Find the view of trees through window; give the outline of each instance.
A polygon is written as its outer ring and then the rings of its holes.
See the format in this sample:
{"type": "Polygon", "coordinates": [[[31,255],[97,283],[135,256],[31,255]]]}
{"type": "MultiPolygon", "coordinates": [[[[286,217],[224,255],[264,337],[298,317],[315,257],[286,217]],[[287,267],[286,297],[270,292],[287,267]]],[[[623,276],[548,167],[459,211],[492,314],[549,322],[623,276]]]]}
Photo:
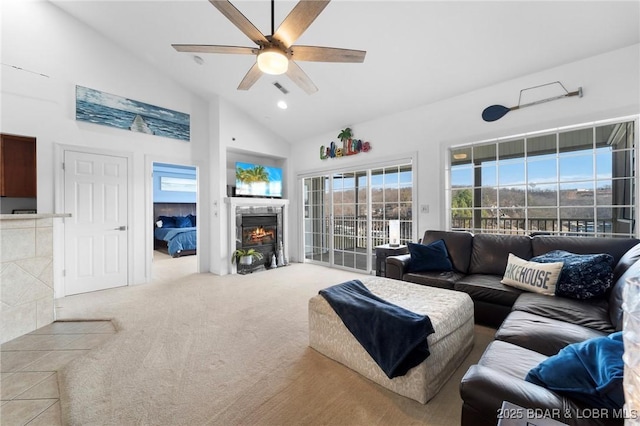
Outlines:
{"type": "Polygon", "coordinates": [[[400,220],[400,243],[405,243],[413,240],[412,206],[413,174],[411,163],[378,168],[336,173],[330,175],[306,178],[303,181],[305,220],[305,258],[311,260],[332,263],[341,266],[365,270],[369,268],[368,259],[372,258],[375,246],[389,243],[389,220],[400,220]]]}
{"type": "Polygon", "coordinates": [[[540,233],[571,235],[612,236],[635,236],[636,198],[635,179],[636,121],[624,121],[538,134],[522,137],[450,148],[448,197],[450,228],[454,230],[468,230],[473,232],[525,234],[540,233]]]}

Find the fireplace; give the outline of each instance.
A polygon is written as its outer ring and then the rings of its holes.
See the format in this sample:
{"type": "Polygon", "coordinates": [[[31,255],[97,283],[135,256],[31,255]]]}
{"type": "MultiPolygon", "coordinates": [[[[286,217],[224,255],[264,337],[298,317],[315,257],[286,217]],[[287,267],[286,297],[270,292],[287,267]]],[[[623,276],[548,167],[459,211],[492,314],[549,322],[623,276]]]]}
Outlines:
{"type": "Polygon", "coordinates": [[[277,239],[277,215],[244,215],[242,218],[242,222],[241,227],[243,248],[266,245],[271,245],[275,243],[277,239]]]}
{"type": "Polygon", "coordinates": [[[271,199],[232,197],[227,197],[224,202],[229,205],[229,256],[237,249],[253,249],[263,254],[263,258],[247,269],[243,266],[232,267],[231,273],[243,273],[272,268],[273,254],[276,256],[276,266],[281,266],[289,262],[288,249],[286,242],[289,200],[283,199],[271,199]],[[284,256],[279,256],[281,248],[284,256]]]}
{"type": "Polygon", "coordinates": [[[253,249],[263,255],[261,259],[254,259],[254,263],[248,268],[243,266],[239,272],[250,272],[264,268],[268,269],[279,266],[277,261],[279,248],[283,245],[282,216],[282,208],[278,207],[268,207],[253,206],[249,207],[237,207],[236,212],[236,249],[253,249]],[[276,262],[273,261],[275,255],[276,262]]]}

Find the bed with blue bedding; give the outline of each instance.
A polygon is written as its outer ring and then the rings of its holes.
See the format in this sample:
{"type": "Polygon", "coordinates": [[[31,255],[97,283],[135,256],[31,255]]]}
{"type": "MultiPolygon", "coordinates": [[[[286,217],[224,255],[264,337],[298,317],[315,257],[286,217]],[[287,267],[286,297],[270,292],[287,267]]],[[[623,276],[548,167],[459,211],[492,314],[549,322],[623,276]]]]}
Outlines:
{"type": "Polygon", "coordinates": [[[156,228],[154,232],[155,239],[166,242],[168,253],[173,257],[177,257],[191,254],[195,254],[197,245],[196,242],[196,227],[188,227],[186,228],[156,228]]]}
{"type": "Polygon", "coordinates": [[[197,238],[196,216],[190,213],[185,215],[180,214],[176,215],[157,215],[154,230],[154,249],[164,251],[173,257],[177,257],[196,254],[197,238]]]}

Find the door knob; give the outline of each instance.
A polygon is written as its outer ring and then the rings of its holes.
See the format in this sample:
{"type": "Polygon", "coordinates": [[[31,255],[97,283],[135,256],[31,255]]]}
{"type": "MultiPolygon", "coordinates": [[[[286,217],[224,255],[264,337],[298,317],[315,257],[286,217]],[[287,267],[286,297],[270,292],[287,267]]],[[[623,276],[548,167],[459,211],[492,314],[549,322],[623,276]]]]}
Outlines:
{"type": "Polygon", "coordinates": [[[121,227],[114,228],[114,230],[125,231],[126,231],[127,227],[125,226],[119,226],[121,227]]]}

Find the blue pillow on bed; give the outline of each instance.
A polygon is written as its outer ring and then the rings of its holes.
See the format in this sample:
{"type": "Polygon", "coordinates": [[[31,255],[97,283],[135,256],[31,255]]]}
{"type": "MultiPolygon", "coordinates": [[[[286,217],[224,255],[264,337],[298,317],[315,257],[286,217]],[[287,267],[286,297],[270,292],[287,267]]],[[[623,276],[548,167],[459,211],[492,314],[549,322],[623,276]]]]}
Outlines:
{"type": "Polygon", "coordinates": [[[623,379],[624,367],[623,361],[624,345],[621,331],[606,336],[594,338],[567,346],[529,371],[525,380],[547,388],[560,394],[569,396],[592,407],[615,409],[621,409],[624,403],[623,379]]]}
{"type": "Polygon", "coordinates": [[[185,228],[192,227],[192,223],[190,218],[187,216],[176,216],[175,219],[176,227],[179,228],[185,228]]]}
{"type": "Polygon", "coordinates": [[[411,257],[408,266],[408,272],[441,271],[452,271],[453,267],[444,240],[440,239],[427,245],[414,243],[408,243],[408,247],[411,257]]]}
{"type": "Polygon", "coordinates": [[[196,216],[191,214],[190,213],[187,217],[190,219],[191,223],[191,227],[196,227],[196,216]]]}
{"type": "Polygon", "coordinates": [[[162,221],[162,227],[165,228],[176,228],[177,226],[176,222],[175,217],[171,216],[159,216],[159,220],[162,221]]]}

